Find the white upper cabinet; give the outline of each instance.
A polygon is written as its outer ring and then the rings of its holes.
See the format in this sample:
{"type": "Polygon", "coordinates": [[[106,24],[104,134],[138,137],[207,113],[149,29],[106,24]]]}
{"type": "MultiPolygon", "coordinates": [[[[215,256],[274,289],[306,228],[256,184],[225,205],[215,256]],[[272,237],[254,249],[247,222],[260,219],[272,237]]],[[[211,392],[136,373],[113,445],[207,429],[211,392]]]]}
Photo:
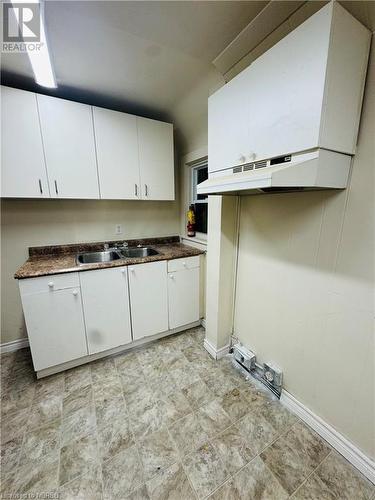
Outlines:
{"type": "Polygon", "coordinates": [[[153,120],[57,98],[6,87],[2,87],[2,186],[1,197],[93,199],[174,200],[174,169],[173,128],[172,124],[153,120]]]}
{"type": "Polygon", "coordinates": [[[337,2],[330,2],[252,63],[249,67],[209,98],[208,124],[209,172],[230,168],[241,164],[305,151],[319,147],[348,154],[354,154],[356,145],[371,33],[337,2]]]}
{"type": "Polygon", "coordinates": [[[1,174],[1,197],[10,197],[43,198],[50,196],[47,176],[37,107],[36,94],[7,87],[1,87],[1,144],[2,154],[1,159],[2,163],[1,174]]]}
{"type": "Polygon", "coordinates": [[[141,198],[140,185],[139,162],[137,124],[137,117],[135,116],[102,108],[94,107],[93,109],[95,136],[97,151],[98,168],[101,198],[106,199],[137,199],[141,198]]]}
{"type": "Polygon", "coordinates": [[[37,95],[44,147],[52,197],[59,198],[95,199],[99,198],[99,190],[93,125],[92,110],[90,106],[70,101],[42,95],[37,95]]]}
{"type": "Polygon", "coordinates": [[[260,57],[250,66],[249,77],[248,120],[249,126],[248,147],[249,161],[263,159],[317,147],[319,143],[319,132],[325,82],[325,71],[328,53],[330,33],[330,20],[329,11],[323,9],[317,17],[313,16],[260,57]]]}
{"type": "Polygon", "coordinates": [[[363,97],[371,40],[371,32],[351,15],[348,11],[334,1],[331,6],[333,19],[332,18],[330,45],[326,76],[326,84],[324,92],[323,111],[319,140],[319,147],[331,149],[350,154],[354,154],[356,149],[363,97]]]}
{"type": "Polygon", "coordinates": [[[173,125],[168,123],[137,117],[141,182],[141,190],[142,198],[148,200],[174,200],[175,196],[174,187],[174,162],[173,139],[173,125]]]}
{"type": "Polygon", "coordinates": [[[208,103],[208,161],[209,171],[215,171],[243,164],[249,161],[247,155],[249,148],[249,143],[248,90],[250,85],[249,78],[246,70],[210,97],[208,103]]]}

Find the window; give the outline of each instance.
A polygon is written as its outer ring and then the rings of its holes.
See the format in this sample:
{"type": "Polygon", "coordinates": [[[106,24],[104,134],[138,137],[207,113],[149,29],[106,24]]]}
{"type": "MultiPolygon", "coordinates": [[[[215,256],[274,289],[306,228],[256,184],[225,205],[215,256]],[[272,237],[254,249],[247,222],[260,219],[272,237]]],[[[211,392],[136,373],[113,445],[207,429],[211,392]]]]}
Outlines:
{"type": "Polygon", "coordinates": [[[196,232],[201,233],[207,234],[207,224],[208,202],[208,195],[197,194],[197,185],[204,181],[208,178],[208,172],[207,159],[196,164],[193,164],[191,172],[191,180],[192,184],[191,195],[191,203],[194,205],[196,218],[196,232]]]}

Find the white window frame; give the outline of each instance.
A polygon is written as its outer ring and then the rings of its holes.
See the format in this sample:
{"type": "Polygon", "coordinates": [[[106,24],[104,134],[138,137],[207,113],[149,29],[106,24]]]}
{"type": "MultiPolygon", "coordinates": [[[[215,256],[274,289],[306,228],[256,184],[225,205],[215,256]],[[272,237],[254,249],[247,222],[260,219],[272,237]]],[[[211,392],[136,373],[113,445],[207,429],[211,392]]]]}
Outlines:
{"type": "MultiPolygon", "coordinates": [[[[208,197],[202,200],[197,198],[196,188],[197,182],[198,171],[203,168],[208,168],[208,160],[207,158],[194,162],[190,166],[190,204],[203,203],[208,204],[208,197]]],[[[196,237],[200,239],[207,239],[207,233],[196,232],[196,237]]]]}
{"type": "Polygon", "coordinates": [[[190,197],[191,203],[208,203],[208,198],[201,200],[197,198],[196,188],[197,182],[198,171],[203,168],[208,168],[208,163],[206,158],[205,160],[197,162],[191,165],[190,191],[191,193],[190,197]]]}

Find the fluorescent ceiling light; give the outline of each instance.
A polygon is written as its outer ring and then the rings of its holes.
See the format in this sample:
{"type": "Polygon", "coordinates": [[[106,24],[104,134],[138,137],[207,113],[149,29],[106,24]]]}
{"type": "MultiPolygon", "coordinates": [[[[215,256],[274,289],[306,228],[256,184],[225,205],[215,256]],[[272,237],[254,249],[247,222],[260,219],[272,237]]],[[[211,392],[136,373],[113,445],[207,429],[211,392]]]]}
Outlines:
{"type": "MultiPolygon", "coordinates": [[[[44,5],[42,1],[34,0],[28,0],[28,3],[38,3],[40,7],[40,50],[32,50],[35,44],[27,44],[29,47],[27,51],[34,75],[36,83],[42,86],[52,88],[56,88],[57,86],[51,62],[44,24],[44,5]]],[[[12,4],[17,5],[17,3],[24,3],[24,0],[12,0],[12,4]]]]}

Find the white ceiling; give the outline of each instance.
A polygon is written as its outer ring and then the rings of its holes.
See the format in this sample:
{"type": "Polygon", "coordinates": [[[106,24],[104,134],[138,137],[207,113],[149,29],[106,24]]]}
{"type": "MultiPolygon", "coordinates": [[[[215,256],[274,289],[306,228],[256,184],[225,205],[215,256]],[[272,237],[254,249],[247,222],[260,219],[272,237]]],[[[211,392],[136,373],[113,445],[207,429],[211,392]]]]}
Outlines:
{"type": "MultiPolygon", "coordinates": [[[[45,5],[46,24],[53,64],[59,86],[54,95],[157,117],[169,116],[174,105],[212,67],[211,62],[246,25],[251,21],[268,2],[263,1],[55,1],[48,0],[45,5]]],[[[23,54],[3,54],[2,61],[3,83],[40,92],[50,92],[35,85],[30,65],[27,56],[23,54]]]]}
{"type": "MultiPolygon", "coordinates": [[[[267,6],[254,23],[263,23],[265,32],[274,30],[272,23],[267,21],[267,12],[275,10],[268,1],[122,1],[63,1],[45,0],[46,25],[58,87],[56,91],[50,91],[35,84],[28,58],[25,54],[1,54],[2,82],[5,84],[142,115],[163,119],[173,119],[174,110],[185,96],[210,74],[220,74],[211,63],[249,23],[267,6]]],[[[375,26],[375,1],[339,0],[347,9],[373,31],[375,26]]],[[[279,1],[285,15],[289,15],[291,1],[279,1]]],[[[202,94],[206,100],[206,90],[202,94]]]]}

